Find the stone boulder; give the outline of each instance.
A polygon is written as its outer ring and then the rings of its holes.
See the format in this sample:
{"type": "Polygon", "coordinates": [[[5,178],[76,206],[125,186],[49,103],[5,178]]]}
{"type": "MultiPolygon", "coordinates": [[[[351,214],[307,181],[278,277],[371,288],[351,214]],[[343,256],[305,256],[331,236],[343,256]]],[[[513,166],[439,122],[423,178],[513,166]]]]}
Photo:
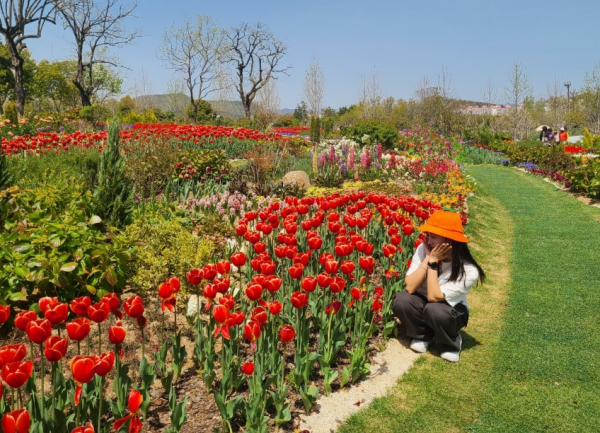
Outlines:
{"type": "Polygon", "coordinates": [[[309,177],[307,173],[303,171],[291,171],[286,174],[282,179],[282,183],[285,185],[299,186],[302,188],[306,189],[310,187],[310,181],[309,177]]]}

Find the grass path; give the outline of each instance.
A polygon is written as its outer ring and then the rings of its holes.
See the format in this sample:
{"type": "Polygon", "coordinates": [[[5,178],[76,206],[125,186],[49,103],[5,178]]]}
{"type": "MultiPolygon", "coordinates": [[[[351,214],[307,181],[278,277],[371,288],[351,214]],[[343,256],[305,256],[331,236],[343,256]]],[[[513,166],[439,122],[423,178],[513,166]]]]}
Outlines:
{"type": "Polygon", "coordinates": [[[596,294],[600,287],[600,209],[587,206],[542,180],[516,170],[492,166],[474,166],[469,171],[479,183],[479,192],[470,202],[471,222],[468,229],[473,252],[489,277],[485,285],[475,288],[469,296],[472,313],[470,324],[463,333],[464,349],[459,364],[449,364],[430,354],[422,357],[385,397],[376,400],[367,408],[349,419],[339,432],[466,431],[491,432],[596,431],[600,420],[600,393],[598,387],[600,376],[600,334],[597,330],[600,320],[600,309],[596,294]]]}

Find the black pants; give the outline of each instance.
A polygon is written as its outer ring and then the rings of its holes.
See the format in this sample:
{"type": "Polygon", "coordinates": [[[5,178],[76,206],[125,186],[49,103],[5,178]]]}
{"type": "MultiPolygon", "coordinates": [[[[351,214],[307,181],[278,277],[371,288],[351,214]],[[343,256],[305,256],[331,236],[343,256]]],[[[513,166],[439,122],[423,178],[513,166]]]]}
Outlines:
{"type": "Polygon", "coordinates": [[[396,294],[392,304],[393,313],[404,325],[407,337],[426,341],[430,341],[435,338],[435,344],[439,346],[441,351],[460,351],[458,336],[459,330],[467,325],[469,316],[468,309],[464,304],[460,303],[453,307],[446,302],[428,302],[426,297],[419,292],[412,294],[404,291],[396,294]]]}

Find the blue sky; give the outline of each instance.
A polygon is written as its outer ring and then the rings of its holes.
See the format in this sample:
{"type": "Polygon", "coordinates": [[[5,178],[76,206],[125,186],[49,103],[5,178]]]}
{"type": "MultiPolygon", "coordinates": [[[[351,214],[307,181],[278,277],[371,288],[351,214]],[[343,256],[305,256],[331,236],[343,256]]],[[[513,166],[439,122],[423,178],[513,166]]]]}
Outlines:
{"type": "MultiPolygon", "coordinates": [[[[282,108],[294,108],[301,100],[304,74],[312,59],[316,59],[325,74],[324,106],[336,108],[358,102],[363,79],[377,74],[384,96],[407,99],[412,97],[417,86],[426,76],[433,86],[443,66],[450,73],[455,96],[464,99],[481,100],[484,88],[491,82],[501,103],[512,65],[516,60],[522,64],[537,97],[546,97],[547,87],[557,79],[567,94],[562,82],[572,81],[571,90],[582,87],[586,72],[590,72],[600,62],[600,34],[597,30],[597,21],[600,14],[600,0],[559,1],[547,0],[458,0],[400,1],[375,0],[315,1],[219,0],[215,1],[173,0],[140,0],[134,17],[126,25],[138,29],[145,35],[130,46],[112,51],[129,70],[122,70],[125,79],[124,93],[128,93],[143,71],[154,93],[163,93],[172,74],[157,56],[157,49],[165,29],[174,24],[181,24],[186,16],[208,15],[223,29],[245,22],[252,24],[261,22],[287,44],[288,52],[282,61],[293,66],[288,76],[280,76],[277,83],[282,108]]],[[[40,40],[29,40],[27,44],[36,60],[64,60],[72,55],[70,34],[59,25],[46,25],[40,40]]]]}

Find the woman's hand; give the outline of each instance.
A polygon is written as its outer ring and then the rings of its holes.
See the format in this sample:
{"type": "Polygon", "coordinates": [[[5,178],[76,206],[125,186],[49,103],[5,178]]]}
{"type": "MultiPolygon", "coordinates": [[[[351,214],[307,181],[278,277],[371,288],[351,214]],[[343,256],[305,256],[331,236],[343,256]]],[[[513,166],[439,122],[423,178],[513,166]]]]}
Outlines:
{"type": "Polygon", "coordinates": [[[446,260],[450,258],[452,249],[451,245],[447,243],[443,243],[434,247],[431,251],[429,256],[429,260],[433,262],[437,262],[446,260]]]}

